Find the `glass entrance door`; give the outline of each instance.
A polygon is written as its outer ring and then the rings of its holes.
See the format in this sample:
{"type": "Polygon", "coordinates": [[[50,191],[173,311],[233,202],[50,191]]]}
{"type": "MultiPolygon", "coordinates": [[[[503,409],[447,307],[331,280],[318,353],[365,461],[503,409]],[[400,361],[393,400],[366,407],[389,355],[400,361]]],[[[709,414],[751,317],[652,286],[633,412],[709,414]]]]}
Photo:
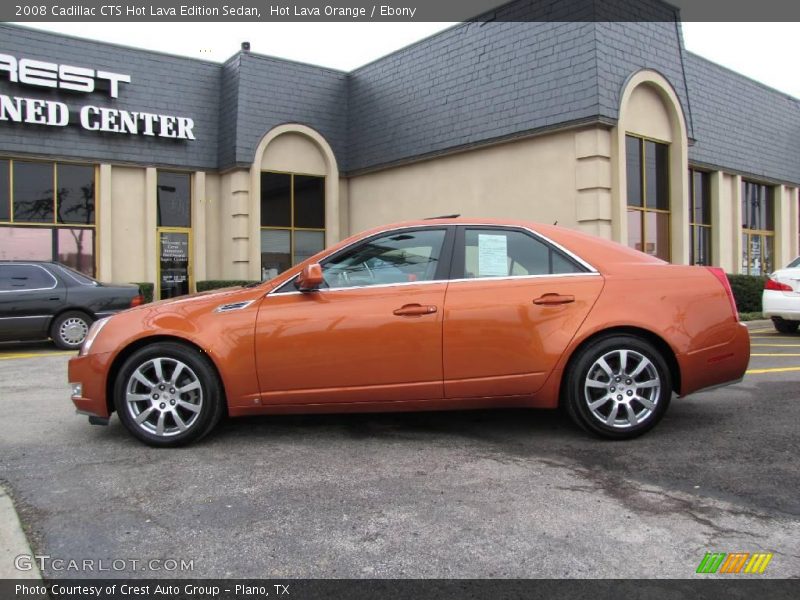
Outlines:
{"type": "Polygon", "coordinates": [[[188,294],[191,290],[191,271],[190,267],[191,261],[190,251],[191,245],[190,234],[189,230],[165,229],[160,229],[158,234],[159,244],[159,250],[158,299],[165,299],[188,294]]]}

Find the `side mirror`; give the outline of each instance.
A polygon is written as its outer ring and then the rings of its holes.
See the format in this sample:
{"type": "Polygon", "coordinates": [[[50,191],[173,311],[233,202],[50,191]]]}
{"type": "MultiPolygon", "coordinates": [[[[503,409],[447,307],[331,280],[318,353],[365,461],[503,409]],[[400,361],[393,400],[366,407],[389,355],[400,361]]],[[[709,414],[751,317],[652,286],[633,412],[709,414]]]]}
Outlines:
{"type": "Polygon", "coordinates": [[[297,279],[296,286],[301,292],[308,292],[318,290],[319,288],[324,282],[321,265],[318,263],[314,263],[304,267],[297,279]]]}

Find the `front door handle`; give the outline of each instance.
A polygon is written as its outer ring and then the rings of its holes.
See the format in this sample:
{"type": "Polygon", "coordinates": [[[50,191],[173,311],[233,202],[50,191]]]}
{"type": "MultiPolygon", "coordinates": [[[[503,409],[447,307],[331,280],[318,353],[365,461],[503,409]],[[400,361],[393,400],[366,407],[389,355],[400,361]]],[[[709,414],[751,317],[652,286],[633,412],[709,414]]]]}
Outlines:
{"type": "Polygon", "coordinates": [[[395,310],[394,309],[393,314],[399,316],[418,316],[430,314],[437,312],[437,307],[431,305],[407,304],[395,310]]]}
{"type": "Polygon", "coordinates": [[[547,293],[533,300],[533,304],[549,306],[571,303],[575,301],[574,295],[563,295],[555,293],[547,293]]]}

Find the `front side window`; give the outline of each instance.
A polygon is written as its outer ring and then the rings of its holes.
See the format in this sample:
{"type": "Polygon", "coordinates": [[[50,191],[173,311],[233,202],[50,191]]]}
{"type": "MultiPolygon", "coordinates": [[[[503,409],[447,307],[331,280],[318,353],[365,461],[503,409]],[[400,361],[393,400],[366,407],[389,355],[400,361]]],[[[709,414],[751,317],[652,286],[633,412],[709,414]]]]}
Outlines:
{"type": "Polygon", "coordinates": [[[292,266],[301,262],[325,248],[325,177],[285,173],[262,172],[261,177],[261,254],[262,280],[270,279],[292,266]]]}
{"type": "Polygon", "coordinates": [[[573,273],[584,272],[583,268],[565,255],[541,241],[521,231],[516,230],[467,228],[464,233],[463,277],[467,279],[573,273]]]}
{"type": "Polygon", "coordinates": [[[741,192],[742,238],[742,273],[752,275],[764,275],[774,271],[774,187],[743,180],[741,192]]]}
{"type": "Polygon", "coordinates": [[[670,230],[669,145],[628,135],[626,141],[627,195],[628,219],[628,245],[638,250],[667,261],[670,261],[670,230]]]}
{"type": "Polygon", "coordinates": [[[90,276],[95,274],[95,224],[96,168],[91,165],[1,159],[0,164],[0,259],[23,260],[54,260],[62,262],[90,276]]]}
{"type": "Polygon", "coordinates": [[[710,177],[708,173],[696,170],[690,169],[689,173],[690,187],[690,211],[691,265],[711,265],[711,230],[710,177]]]}
{"type": "Polygon", "coordinates": [[[423,230],[394,232],[359,244],[347,251],[322,263],[324,277],[327,287],[336,288],[431,281],[436,279],[446,233],[445,229],[427,229],[423,230]]]}

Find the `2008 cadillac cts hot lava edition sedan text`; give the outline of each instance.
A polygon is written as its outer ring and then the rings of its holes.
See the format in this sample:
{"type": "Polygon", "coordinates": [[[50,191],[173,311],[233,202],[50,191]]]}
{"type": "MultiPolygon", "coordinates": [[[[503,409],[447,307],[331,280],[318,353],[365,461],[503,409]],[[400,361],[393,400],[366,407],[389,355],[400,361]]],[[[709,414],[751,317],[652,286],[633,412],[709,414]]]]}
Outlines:
{"type": "Polygon", "coordinates": [[[609,438],[633,438],[652,428],[665,414],[673,392],[682,395],[742,379],[750,357],[747,328],[739,322],[731,290],[721,268],[672,265],[627,247],[564,228],[524,222],[450,217],[384,226],[349,238],[260,285],[199,294],[140,306],[94,323],[78,356],[69,361],[73,404],[94,423],[105,424],[114,410],[133,436],[154,446],[176,446],[200,439],[212,430],[224,413],[234,416],[295,413],[458,409],[496,407],[556,407],[562,402],[575,422],[590,432],[609,438]]]}

